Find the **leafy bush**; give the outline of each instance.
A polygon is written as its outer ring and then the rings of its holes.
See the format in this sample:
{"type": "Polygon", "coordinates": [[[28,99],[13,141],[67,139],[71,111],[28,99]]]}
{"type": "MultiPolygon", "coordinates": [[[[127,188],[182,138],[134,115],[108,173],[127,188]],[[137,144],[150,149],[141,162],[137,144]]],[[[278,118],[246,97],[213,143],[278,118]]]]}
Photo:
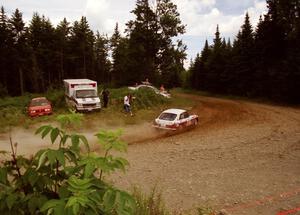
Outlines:
{"type": "Polygon", "coordinates": [[[63,90],[55,89],[50,89],[52,90],[48,90],[45,96],[50,102],[51,100],[52,106],[56,109],[64,108],[68,107],[66,105],[64,92],[63,90]]]}
{"type": "Polygon", "coordinates": [[[40,134],[42,138],[49,136],[52,144],[57,144],[57,149],[45,149],[38,151],[31,159],[16,155],[16,146],[11,143],[12,153],[11,158],[1,162],[0,167],[0,214],[71,214],[106,214],[129,215],[134,213],[135,207],[135,202],[132,196],[126,192],[118,189],[103,180],[103,174],[112,172],[118,170],[124,170],[129,163],[124,158],[111,156],[110,152],[114,150],[122,152],[126,151],[127,145],[120,140],[121,131],[114,132],[102,131],[96,134],[99,143],[104,148],[105,152],[104,156],[99,156],[89,151],[89,145],[87,140],[84,136],[76,134],[67,134],[64,130],[48,125],[39,128],[35,134],[40,134]],[[80,149],[81,144],[85,147],[87,153],[83,154],[80,149]]]}
{"type": "Polygon", "coordinates": [[[83,118],[83,114],[77,113],[74,112],[70,110],[71,113],[67,114],[62,114],[57,116],[56,119],[61,125],[62,128],[75,128],[80,126],[83,118]]]}

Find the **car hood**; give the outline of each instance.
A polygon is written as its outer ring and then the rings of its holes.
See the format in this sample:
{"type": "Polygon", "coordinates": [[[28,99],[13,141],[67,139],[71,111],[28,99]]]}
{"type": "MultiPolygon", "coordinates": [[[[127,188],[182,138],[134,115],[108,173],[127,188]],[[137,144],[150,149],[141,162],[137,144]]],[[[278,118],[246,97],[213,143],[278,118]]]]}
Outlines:
{"type": "Polygon", "coordinates": [[[46,105],[42,106],[32,106],[27,108],[31,111],[34,110],[47,109],[51,109],[52,108],[51,105],[46,105]]]}

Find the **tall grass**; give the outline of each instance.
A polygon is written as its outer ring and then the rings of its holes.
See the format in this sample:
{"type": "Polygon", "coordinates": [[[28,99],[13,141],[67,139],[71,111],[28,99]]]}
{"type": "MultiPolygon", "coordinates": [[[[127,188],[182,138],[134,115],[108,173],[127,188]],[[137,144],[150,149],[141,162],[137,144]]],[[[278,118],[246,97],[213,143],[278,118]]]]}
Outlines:
{"type": "Polygon", "coordinates": [[[136,210],[135,215],[170,215],[170,213],[166,208],[163,201],[161,193],[157,191],[157,188],[153,188],[150,193],[149,195],[143,194],[143,193],[140,189],[136,188],[134,188],[133,195],[136,201],[136,206],[137,206],[136,210]]]}

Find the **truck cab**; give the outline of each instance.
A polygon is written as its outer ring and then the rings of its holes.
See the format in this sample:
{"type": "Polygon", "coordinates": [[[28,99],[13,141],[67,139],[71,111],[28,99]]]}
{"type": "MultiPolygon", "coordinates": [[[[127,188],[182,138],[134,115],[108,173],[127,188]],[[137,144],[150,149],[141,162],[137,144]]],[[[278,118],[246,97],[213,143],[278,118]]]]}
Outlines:
{"type": "Polygon", "coordinates": [[[98,82],[87,79],[65,79],[64,82],[66,100],[68,105],[75,110],[79,112],[92,111],[96,110],[100,110],[101,108],[100,98],[98,97],[97,88],[97,83],[98,82]]]}

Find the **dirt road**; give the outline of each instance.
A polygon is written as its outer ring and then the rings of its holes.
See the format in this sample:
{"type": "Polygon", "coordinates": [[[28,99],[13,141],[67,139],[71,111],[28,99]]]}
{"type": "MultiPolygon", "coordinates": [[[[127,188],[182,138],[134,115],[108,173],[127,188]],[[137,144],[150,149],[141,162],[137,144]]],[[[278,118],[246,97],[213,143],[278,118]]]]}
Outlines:
{"type": "MultiPolygon", "coordinates": [[[[131,165],[126,174],[115,174],[111,178],[116,184],[129,189],[134,185],[138,185],[146,192],[156,185],[162,190],[167,207],[174,211],[191,211],[197,207],[209,205],[219,211],[223,210],[228,214],[245,214],[254,215],[259,214],[268,215],[299,214],[300,200],[300,108],[273,106],[241,101],[235,101],[191,95],[181,95],[188,99],[194,100],[196,104],[191,111],[197,113],[200,118],[199,125],[194,129],[177,135],[166,136],[151,129],[151,122],[140,125],[126,126],[124,139],[130,144],[126,157],[131,165]]],[[[47,140],[42,144],[39,138],[32,138],[32,132],[21,129],[13,129],[14,141],[25,144],[21,152],[27,154],[46,146],[47,140]]],[[[0,135],[0,150],[9,149],[6,135],[0,135]]],[[[87,131],[83,131],[88,137],[92,143],[96,141],[92,134],[96,132],[92,128],[87,131]]]]}
{"type": "Polygon", "coordinates": [[[234,101],[188,95],[188,99],[196,100],[197,104],[192,111],[200,115],[200,124],[196,129],[174,136],[131,145],[127,156],[131,165],[126,175],[119,175],[114,178],[116,183],[123,186],[130,187],[134,184],[139,185],[146,190],[156,185],[162,190],[167,206],[176,211],[189,210],[196,207],[209,205],[216,209],[225,211],[229,214],[248,214],[255,215],[260,214],[267,215],[276,214],[280,212],[300,208],[300,109],[264,105],[239,101],[234,101]]]}

